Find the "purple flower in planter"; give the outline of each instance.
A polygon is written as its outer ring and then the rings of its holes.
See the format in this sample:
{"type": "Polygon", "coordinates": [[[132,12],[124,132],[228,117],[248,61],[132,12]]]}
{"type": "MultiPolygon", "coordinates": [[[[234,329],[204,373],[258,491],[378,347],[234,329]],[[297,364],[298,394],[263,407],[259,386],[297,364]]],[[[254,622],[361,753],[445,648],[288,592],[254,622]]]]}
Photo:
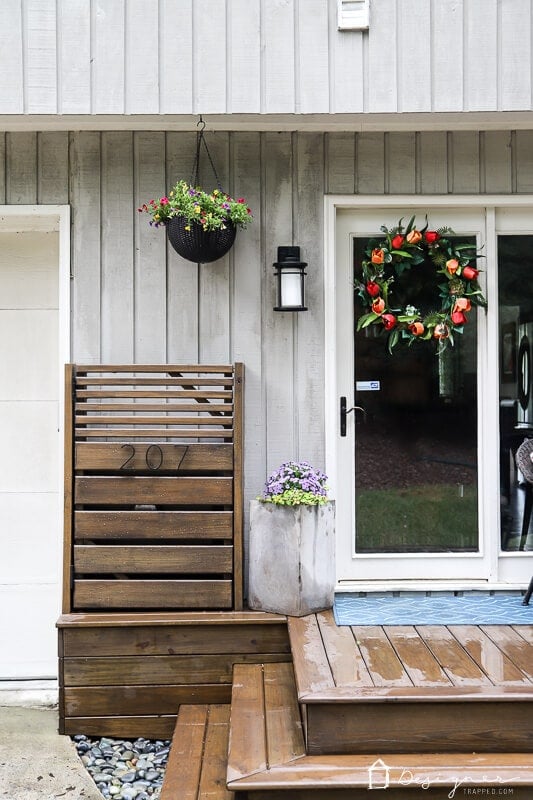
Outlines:
{"type": "Polygon", "coordinates": [[[280,505],[318,505],[328,502],[327,493],[327,476],[321,471],[312,467],[308,462],[301,462],[289,461],[284,463],[268,477],[261,500],[280,505]]]}

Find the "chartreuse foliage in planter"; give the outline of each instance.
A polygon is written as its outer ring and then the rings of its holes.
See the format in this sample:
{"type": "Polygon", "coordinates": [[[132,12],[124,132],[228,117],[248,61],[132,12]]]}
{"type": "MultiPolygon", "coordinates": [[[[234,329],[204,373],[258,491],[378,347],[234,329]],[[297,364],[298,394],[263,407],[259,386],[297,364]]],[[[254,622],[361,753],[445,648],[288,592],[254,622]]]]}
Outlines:
{"type": "Polygon", "coordinates": [[[287,461],[271,474],[266,481],[263,495],[258,499],[266,503],[271,503],[281,506],[292,506],[305,505],[309,506],[322,505],[328,502],[326,481],[327,477],[323,472],[314,468],[307,462],[287,461]]]}

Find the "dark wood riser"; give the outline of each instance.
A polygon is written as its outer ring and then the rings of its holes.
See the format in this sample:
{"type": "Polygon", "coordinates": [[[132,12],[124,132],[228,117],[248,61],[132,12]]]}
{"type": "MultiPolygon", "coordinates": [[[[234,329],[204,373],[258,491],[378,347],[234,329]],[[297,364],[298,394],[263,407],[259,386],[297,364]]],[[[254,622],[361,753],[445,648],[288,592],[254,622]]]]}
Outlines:
{"type": "Polygon", "coordinates": [[[312,755],[325,754],[406,753],[532,752],[531,721],[533,717],[533,702],[419,702],[332,704],[328,705],[310,704],[306,706],[307,752],[312,755]]]}

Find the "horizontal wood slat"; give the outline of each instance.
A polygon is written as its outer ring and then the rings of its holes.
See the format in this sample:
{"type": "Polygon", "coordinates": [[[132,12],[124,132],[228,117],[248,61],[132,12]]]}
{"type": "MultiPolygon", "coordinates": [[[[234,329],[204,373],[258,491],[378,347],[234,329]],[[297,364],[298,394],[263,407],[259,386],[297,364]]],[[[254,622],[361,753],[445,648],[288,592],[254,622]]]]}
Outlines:
{"type": "Polygon", "coordinates": [[[62,733],[72,736],[81,733],[93,737],[127,738],[132,739],[139,737],[164,740],[171,738],[176,723],[176,714],[161,716],[156,715],[134,716],[116,716],[82,717],[66,717],[62,725],[62,733]]]}
{"type": "MultiPolygon", "coordinates": [[[[120,617],[121,621],[113,625],[100,623],[97,627],[67,627],[63,629],[63,657],[94,655],[105,656],[138,655],[145,657],[153,655],[167,655],[249,653],[272,652],[290,654],[286,624],[281,620],[276,624],[235,620],[235,622],[224,621],[223,616],[232,612],[213,612],[208,614],[209,624],[200,619],[196,624],[186,618],[182,620],[183,614],[166,614],[163,620],[151,612],[136,616],[152,620],[141,626],[133,626],[132,615],[107,615],[111,617],[120,617]]],[[[90,618],[100,620],[101,614],[90,614],[90,618]]]]}
{"type": "Polygon", "coordinates": [[[175,437],[180,439],[184,438],[203,439],[222,438],[226,439],[230,437],[232,433],[231,429],[223,430],[208,430],[183,428],[178,431],[166,428],[152,429],[131,429],[91,428],[84,429],[78,427],[76,434],[77,438],[117,438],[123,440],[139,438],[148,439],[171,438],[175,437]]]}
{"type": "MultiPolygon", "coordinates": [[[[198,402],[194,403],[168,403],[163,398],[160,402],[152,403],[136,403],[133,410],[136,412],[145,412],[149,411],[160,412],[179,412],[177,413],[192,412],[226,414],[231,414],[233,411],[233,403],[220,404],[204,403],[200,408],[198,402]]],[[[84,413],[100,411],[132,411],[132,405],[127,403],[119,403],[89,402],[86,400],[75,404],[75,411],[78,413],[84,413]]]]}
{"type": "Polygon", "coordinates": [[[76,511],[74,515],[74,541],[90,538],[96,540],[120,539],[133,540],[188,539],[216,539],[231,540],[233,536],[233,513],[229,511],[76,511]]]}
{"type": "Polygon", "coordinates": [[[140,390],[136,391],[132,390],[89,390],[77,390],[76,394],[77,398],[119,398],[123,399],[150,398],[179,399],[196,399],[200,401],[211,400],[209,399],[222,400],[227,399],[231,401],[233,397],[233,392],[228,390],[218,390],[220,391],[208,390],[203,391],[197,390],[140,390]]]}
{"type": "Polygon", "coordinates": [[[102,658],[64,658],[64,672],[65,682],[69,687],[84,686],[116,686],[154,684],[154,685],[201,684],[232,683],[233,664],[283,662],[287,662],[287,654],[263,653],[255,654],[241,653],[239,654],[223,654],[179,656],[171,655],[140,658],[135,656],[102,658]]]}
{"type": "Polygon", "coordinates": [[[125,377],[114,378],[110,377],[86,377],[77,376],[77,386],[172,386],[195,387],[206,385],[207,386],[233,386],[233,379],[228,377],[214,378],[207,378],[199,376],[194,378],[184,378],[180,377],[176,378],[167,377],[159,378],[125,377]]]}
{"type": "Polygon", "coordinates": [[[74,419],[77,425],[101,425],[105,426],[114,425],[152,425],[175,426],[179,425],[202,426],[232,426],[233,422],[232,417],[217,418],[205,417],[188,417],[160,416],[156,417],[124,416],[103,416],[78,416],[74,419]]]}
{"type": "Polygon", "coordinates": [[[162,608],[170,609],[189,608],[215,608],[228,609],[232,607],[232,580],[187,580],[154,580],[142,579],[128,580],[122,579],[96,580],[74,579],[74,607],[80,609],[112,609],[135,608],[139,609],[162,608]]]}
{"type": "Polygon", "coordinates": [[[154,466],[161,462],[160,469],[164,471],[199,472],[230,472],[233,468],[233,445],[229,443],[215,443],[207,444],[194,443],[184,444],[156,443],[154,449],[150,443],[138,443],[134,445],[110,442],[77,442],[75,448],[75,468],[81,471],[96,470],[108,472],[115,471],[123,473],[134,470],[141,471],[154,466]]]}
{"type": "Polygon", "coordinates": [[[195,477],[106,477],[93,476],[89,477],[76,477],[75,482],[75,504],[97,505],[101,504],[118,505],[143,504],[168,505],[190,505],[203,506],[233,504],[233,482],[231,478],[208,477],[201,478],[195,477]]]}
{"type": "Polygon", "coordinates": [[[151,714],[168,714],[168,710],[172,708],[177,709],[180,704],[193,702],[204,703],[229,703],[231,698],[231,688],[229,684],[221,683],[212,684],[174,685],[142,685],[74,687],[65,689],[64,703],[67,716],[77,716],[126,715],[132,712],[139,715],[151,714]]]}
{"type": "Polygon", "coordinates": [[[191,574],[200,573],[232,573],[233,550],[231,546],[205,546],[127,545],[75,545],[74,550],[74,565],[77,572],[93,574],[102,573],[116,573],[118,563],[121,572],[126,574],[133,573],[141,574],[146,573],[186,573],[191,574]]]}
{"type": "Polygon", "coordinates": [[[194,373],[218,373],[232,375],[234,371],[234,366],[230,364],[226,365],[172,365],[168,364],[164,365],[144,364],[127,365],[91,364],[81,365],[76,365],[77,375],[83,375],[95,372],[100,373],[108,373],[112,372],[117,373],[130,373],[134,371],[138,373],[159,373],[164,372],[168,374],[176,373],[183,374],[194,373]]]}

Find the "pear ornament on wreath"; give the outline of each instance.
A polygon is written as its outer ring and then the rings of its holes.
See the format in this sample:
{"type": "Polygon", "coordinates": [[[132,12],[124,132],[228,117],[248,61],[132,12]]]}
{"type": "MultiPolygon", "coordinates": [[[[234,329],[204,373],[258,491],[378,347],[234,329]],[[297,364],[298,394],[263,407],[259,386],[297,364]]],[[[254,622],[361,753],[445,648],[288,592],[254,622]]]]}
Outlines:
{"type": "Polygon", "coordinates": [[[417,229],[414,215],[404,229],[402,220],[393,228],[381,227],[384,239],[370,241],[362,265],[362,281],[356,281],[355,289],[368,311],[358,318],[357,331],[373,326],[378,326],[388,333],[388,346],[390,353],[401,340],[411,346],[416,341],[437,341],[437,354],[454,344],[454,334],[462,334],[470,312],[474,306],[486,307],[487,303],[478,282],[479,272],[476,261],[482,257],[475,244],[459,242],[449,237],[455,236],[453,230],[447,227],[430,230],[427,221],[423,228],[417,229]],[[424,314],[413,302],[398,308],[394,303],[394,280],[414,268],[427,264],[428,259],[443,278],[439,285],[434,309],[424,314]]]}

